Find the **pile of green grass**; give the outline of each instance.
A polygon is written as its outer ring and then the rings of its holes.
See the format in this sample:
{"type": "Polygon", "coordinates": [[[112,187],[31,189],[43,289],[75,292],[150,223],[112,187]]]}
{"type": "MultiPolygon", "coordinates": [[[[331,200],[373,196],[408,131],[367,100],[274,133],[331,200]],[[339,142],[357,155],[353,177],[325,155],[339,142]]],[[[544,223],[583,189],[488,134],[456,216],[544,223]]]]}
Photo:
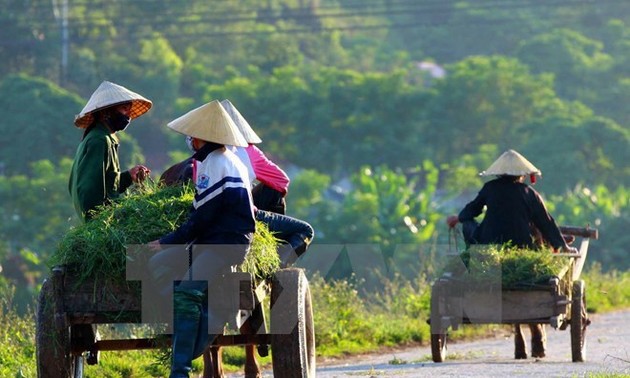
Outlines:
{"type": "Polygon", "coordinates": [[[503,288],[517,288],[521,289],[534,288],[545,284],[553,277],[560,277],[564,272],[570,262],[570,258],[555,255],[550,248],[544,248],[537,250],[518,248],[508,245],[473,245],[463,253],[447,262],[444,271],[453,273],[455,277],[461,277],[466,283],[483,284],[496,284],[500,282],[503,288]]]}
{"type": "MultiPolygon", "coordinates": [[[[118,282],[124,281],[127,255],[127,246],[144,244],[157,239],[174,230],[186,220],[194,197],[194,188],[190,185],[171,187],[148,185],[107,206],[101,207],[91,221],[71,229],[60,241],[49,262],[49,266],[66,265],[76,273],[76,281],[81,282],[99,280],[118,282]]],[[[241,268],[245,271],[252,273],[258,280],[269,277],[278,269],[279,259],[276,250],[277,241],[264,224],[258,222],[251,250],[241,268]]]]}

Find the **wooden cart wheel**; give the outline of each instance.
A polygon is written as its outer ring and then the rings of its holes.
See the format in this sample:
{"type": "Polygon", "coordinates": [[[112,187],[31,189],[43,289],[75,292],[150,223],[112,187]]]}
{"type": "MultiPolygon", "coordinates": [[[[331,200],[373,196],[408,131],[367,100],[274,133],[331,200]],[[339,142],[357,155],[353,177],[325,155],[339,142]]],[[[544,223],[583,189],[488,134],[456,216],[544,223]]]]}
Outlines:
{"type": "Polygon", "coordinates": [[[70,325],[63,312],[61,291],[63,279],[63,271],[53,271],[52,276],[43,283],[38,300],[36,327],[36,353],[38,378],[75,378],[75,359],[71,352],[70,325]]]}
{"type": "Polygon", "coordinates": [[[315,377],[316,371],[315,348],[315,338],[311,297],[309,285],[303,270],[296,268],[281,269],[275,274],[272,282],[271,299],[271,342],[272,360],[274,376],[286,378],[298,377],[303,378],[315,377]]]}
{"type": "Polygon", "coordinates": [[[432,287],[431,296],[431,319],[430,323],[431,327],[431,344],[432,360],[437,363],[442,362],[446,359],[446,330],[441,323],[441,315],[439,309],[439,298],[440,292],[439,287],[439,283],[436,282],[432,287]]]}
{"type": "Polygon", "coordinates": [[[585,346],[585,333],[588,320],[586,310],[586,305],[585,284],[583,280],[574,281],[572,291],[571,318],[570,324],[571,326],[571,337],[572,359],[573,362],[584,362],[586,353],[585,346]]]}

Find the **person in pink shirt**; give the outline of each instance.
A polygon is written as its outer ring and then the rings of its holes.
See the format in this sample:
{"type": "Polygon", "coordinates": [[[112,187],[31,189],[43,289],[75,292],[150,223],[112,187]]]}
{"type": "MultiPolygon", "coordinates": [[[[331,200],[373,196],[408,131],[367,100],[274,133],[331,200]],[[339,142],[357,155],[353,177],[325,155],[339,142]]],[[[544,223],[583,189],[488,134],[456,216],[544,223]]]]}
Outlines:
{"type": "Polygon", "coordinates": [[[256,180],[259,184],[253,185],[252,194],[255,205],[258,209],[280,214],[286,214],[286,196],[290,182],[288,175],[276,164],[272,161],[255,145],[262,142],[261,138],[256,134],[249,124],[236,108],[229,100],[225,99],[220,102],[237,126],[248,143],[248,147],[234,147],[234,151],[247,167],[253,184],[256,180]]]}

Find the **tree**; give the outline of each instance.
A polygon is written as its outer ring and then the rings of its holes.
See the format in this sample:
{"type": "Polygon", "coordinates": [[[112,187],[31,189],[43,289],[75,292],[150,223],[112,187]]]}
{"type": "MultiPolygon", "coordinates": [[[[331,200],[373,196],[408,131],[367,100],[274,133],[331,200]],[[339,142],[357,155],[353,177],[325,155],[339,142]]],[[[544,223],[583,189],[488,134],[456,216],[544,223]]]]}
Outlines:
{"type": "Polygon", "coordinates": [[[437,185],[438,171],[430,162],[425,162],[415,175],[420,176],[424,182],[422,187],[418,185],[419,178],[408,178],[403,174],[382,166],[376,168],[364,167],[351,178],[352,186],[342,202],[340,208],[333,213],[323,215],[328,221],[322,227],[328,243],[373,243],[392,253],[396,246],[402,244],[419,244],[434,237],[437,216],[432,198],[437,185]]]}
{"type": "Polygon", "coordinates": [[[442,216],[438,213],[434,195],[438,180],[438,169],[427,161],[413,171],[407,172],[396,171],[383,166],[373,168],[366,166],[352,176],[349,189],[341,199],[331,200],[321,206],[313,224],[317,234],[317,243],[339,245],[343,247],[328,273],[327,278],[348,278],[359,269],[361,278],[374,278],[375,270],[380,270],[381,274],[403,271],[412,266],[417,266],[423,244],[428,243],[437,236],[438,219],[442,216]]]}
{"type": "Polygon", "coordinates": [[[530,140],[523,144],[522,153],[532,158],[532,162],[543,172],[543,177],[539,185],[545,193],[562,193],[573,188],[580,183],[587,186],[604,185],[614,188],[628,185],[627,177],[630,173],[627,162],[630,157],[630,152],[627,147],[630,143],[630,132],[616,124],[614,121],[593,115],[591,110],[579,104],[574,104],[566,108],[567,113],[560,113],[554,116],[538,120],[527,128],[540,131],[532,133],[530,140]]]}
{"type": "Polygon", "coordinates": [[[77,217],[68,190],[68,174],[72,163],[70,159],[64,158],[56,165],[47,160],[38,161],[31,164],[27,173],[10,176],[0,176],[0,239],[7,241],[11,249],[15,251],[25,248],[31,249],[43,258],[49,255],[56,246],[57,241],[72,225],[77,224],[77,217]]]}
{"type": "Polygon", "coordinates": [[[584,227],[588,226],[599,229],[599,239],[590,243],[588,260],[599,261],[607,269],[627,270],[630,266],[630,259],[627,253],[627,247],[630,242],[630,235],[627,231],[630,226],[630,218],[629,205],[630,193],[627,188],[621,187],[611,190],[604,185],[588,186],[578,185],[573,190],[557,195],[552,195],[547,202],[549,207],[559,224],[584,227]]]}
{"type": "Polygon", "coordinates": [[[604,46],[601,42],[588,38],[576,31],[565,29],[557,29],[547,33],[538,35],[522,43],[516,55],[519,59],[530,67],[535,74],[546,73],[553,73],[555,78],[556,90],[559,96],[571,100],[578,100],[591,105],[597,101],[598,92],[595,88],[600,88],[603,79],[608,79],[605,75],[609,72],[613,64],[613,58],[604,52],[604,46]]]}
{"type": "Polygon", "coordinates": [[[58,24],[53,17],[54,12],[49,2],[44,0],[23,1],[9,0],[0,0],[0,7],[2,11],[0,17],[0,59],[3,63],[0,67],[0,77],[21,72],[55,79],[59,77],[60,69],[59,61],[60,57],[59,51],[60,35],[58,24]]]}
{"type": "Polygon", "coordinates": [[[179,97],[179,89],[181,82],[182,60],[175,52],[168,41],[158,33],[154,33],[148,38],[138,40],[132,48],[137,54],[128,58],[115,54],[109,54],[102,57],[106,66],[110,67],[109,71],[99,73],[109,80],[125,86],[132,90],[141,94],[153,101],[153,107],[148,113],[132,123],[127,132],[137,140],[152,167],[162,167],[168,163],[167,156],[164,151],[168,149],[167,129],[164,125],[164,119],[175,119],[174,105],[179,97]]]}
{"type": "Polygon", "coordinates": [[[331,180],[329,176],[313,170],[304,170],[291,180],[289,191],[287,198],[287,214],[300,219],[312,219],[316,217],[321,207],[325,205],[328,200],[325,194],[330,186],[331,180]]]}
{"type": "Polygon", "coordinates": [[[421,111],[426,97],[425,89],[408,83],[409,71],[401,70],[388,73],[363,73],[351,70],[341,70],[333,68],[323,68],[301,71],[295,67],[285,67],[275,70],[271,76],[254,74],[249,77],[235,77],[222,84],[209,87],[204,99],[210,99],[224,96],[230,98],[253,127],[260,132],[266,150],[299,166],[327,173],[336,178],[344,177],[365,164],[410,167],[417,165],[422,159],[421,111]]]}
{"type": "Polygon", "coordinates": [[[613,57],[613,66],[611,67],[609,76],[604,83],[597,83],[593,90],[597,91],[598,95],[592,106],[598,113],[611,118],[621,125],[626,125],[630,124],[630,115],[626,106],[630,101],[630,52],[630,27],[620,19],[607,21],[605,27],[597,29],[598,34],[605,45],[605,51],[613,57]]]}
{"type": "Polygon", "coordinates": [[[81,133],[73,124],[74,116],[79,113],[84,104],[78,96],[63,89],[45,79],[20,74],[7,76],[0,84],[0,110],[4,116],[0,122],[0,143],[3,147],[0,151],[0,161],[3,165],[5,174],[25,174],[29,169],[30,163],[43,159],[58,161],[65,157],[73,156],[80,137],[81,133]]]}
{"type": "MultiPolygon", "coordinates": [[[[44,159],[58,162],[65,158],[73,157],[83,131],[73,125],[74,118],[84,106],[84,102],[76,95],[61,88],[45,79],[20,74],[7,76],[0,84],[0,93],[6,94],[0,97],[0,110],[5,116],[0,122],[0,143],[3,147],[0,151],[0,162],[5,175],[28,175],[32,163],[44,159]]],[[[121,142],[121,164],[135,164],[145,161],[137,142],[127,134],[119,134],[121,142]]]]}
{"type": "Polygon", "coordinates": [[[431,97],[428,101],[424,113],[424,128],[421,132],[425,148],[425,158],[430,159],[439,164],[450,162],[458,156],[475,153],[481,144],[496,144],[501,151],[511,148],[519,149],[514,145],[526,142],[528,136],[523,133],[523,126],[556,110],[559,101],[553,91],[551,77],[547,75],[532,76],[527,67],[515,59],[500,56],[484,57],[478,56],[469,58],[447,67],[448,74],[444,79],[436,81],[431,97]]]}

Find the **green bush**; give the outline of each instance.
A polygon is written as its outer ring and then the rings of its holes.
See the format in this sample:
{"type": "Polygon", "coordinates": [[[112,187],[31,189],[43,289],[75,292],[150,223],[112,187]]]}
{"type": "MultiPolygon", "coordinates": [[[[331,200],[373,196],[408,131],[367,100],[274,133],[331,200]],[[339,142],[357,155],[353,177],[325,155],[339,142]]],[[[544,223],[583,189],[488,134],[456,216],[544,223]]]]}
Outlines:
{"type": "Polygon", "coordinates": [[[586,295],[587,301],[586,303],[588,312],[605,312],[630,307],[630,271],[620,271],[614,270],[603,272],[600,263],[594,263],[583,272],[580,278],[585,281],[586,295]]]}
{"type": "Polygon", "coordinates": [[[0,292],[0,343],[2,346],[0,349],[0,377],[13,377],[20,378],[35,377],[37,371],[35,363],[35,318],[32,313],[19,314],[12,309],[12,298],[14,291],[14,287],[6,286],[0,292]]]}
{"type": "MultiPolygon", "coordinates": [[[[79,266],[77,282],[99,279],[108,282],[119,282],[125,279],[126,262],[128,257],[126,246],[143,244],[157,239],[175,229],[186,220],[194,197],[194,189],[189,185],[173,187],[167,187],[148,185],[106,206],[99,208],[92,220],[70,230],[60,241],[48,264],[52,266],[59,265],[79,266]]],[[[251,250],[241,268],[259,277],[268,277],[279,267],[279,260],[276,250],[276,240],[263,223],[258,222],[251,250]]]]}

